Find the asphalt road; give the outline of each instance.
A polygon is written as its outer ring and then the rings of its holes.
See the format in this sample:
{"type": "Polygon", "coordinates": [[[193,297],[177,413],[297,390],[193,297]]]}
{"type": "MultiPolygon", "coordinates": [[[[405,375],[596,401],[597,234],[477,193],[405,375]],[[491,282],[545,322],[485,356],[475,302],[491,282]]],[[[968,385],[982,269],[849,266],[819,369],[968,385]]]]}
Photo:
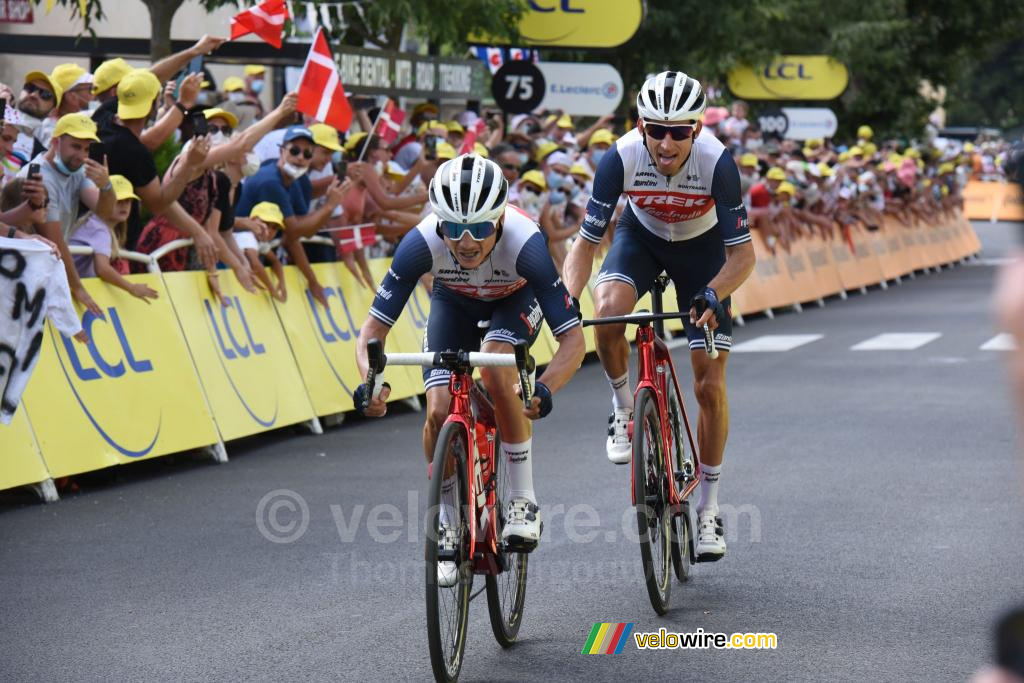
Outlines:
{"type": "MultiPolygon", "coordinates": [[[[733,517],[724,561],[694,567],[690,584],[673,584],[671,612],[656,617],[643,588],[637,548],[626,536],[632,524],[627,469],[608,464],[602,449],[610,394],[598,364],[589,362],[556,401],[555,414],[537,425],[535,478],[547,525],[541,546],[531,559],[522,643],[504,652],[490,634],[483,596],[472,604],[464,680],[631,680],[655,676],[704,681],[963,680],[990,658],[990,631],[995,616],[1021,598],[1024,539],[1019,451],[1001,352],[980,348],[994,336],[987,303],[995,267],[982,261],[797,313],[753,319],[737,333],[737,343],[773,335],[822,335],[788,352],[732,354],[729,380],[732,424],[720,498],[733,517]],[[579,652],[595,622],[633,622],[635,631],[775,632],[779,646],[773,651],[640,651],[630,642],[619,656],[583,656],[579,652]],[[915,350],[850,350],[861,342],[889,333],[935,333],[915,350]]],[[[81,493],[52,505],[41,505],[23,491],[0,496],[0,680],[429,680],[424,618],[421,516],[425,505],[425,470],[419,445],[421,416],[397,407],[386,420],[350,422],[319,437],[289,430],[230,444],[231,463],[220,467],[188,454],[80,477],[81,493]],[[282,507],[282,495],[302,503],[282,507]]],[[[1017,227],[980,225],[986,257],[1004,256],[1017,227]]]]}

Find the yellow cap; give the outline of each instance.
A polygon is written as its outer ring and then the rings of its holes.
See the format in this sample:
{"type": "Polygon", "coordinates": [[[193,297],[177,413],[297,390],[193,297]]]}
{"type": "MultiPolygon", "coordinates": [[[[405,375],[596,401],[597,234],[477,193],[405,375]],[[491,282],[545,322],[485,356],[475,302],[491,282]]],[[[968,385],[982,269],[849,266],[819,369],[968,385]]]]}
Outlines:
{"type": "Polygon", "coordinates": [[[24,83],[28,83],[35,80],[43,80],[49,84],[55,95],[55,105],[60,103],[63,93],[63,89],[50,75],[40,71],[34,71],[27,74],[24,79],[24,83]]]}
{"type": "Polygon", "coordinates": [[[792,183],[783,181],[776,190],[776,194],[787,193],[791,196],[795,196],[796,192],[796,188],[792,183]]]}
{"type": "Polygon", "coordinates": [[[756,155],[752,153],[746,153],[741,156],[740,161],[740,166],[749,167],[758,167],[758,160],[756,155]]]}
{"type": "Polygon", "coordinates": [[[877,151],[877,147],[873,142],[868,142],[862,145],[863,154],[867,157],[872,157],[877,151]]]}
{"type": "Polygon", "coordinates": [[[417,132],[418,137],[426,134],[428,130],[435,129],[447,131],[447,128],[443,122],[435,120],[430,120],[422,122],[417,132]]]}
{"type": "Polygon", "coordinates": [[[455,148],[447,142],[439,142],[436,147],[436,155],[438,159],[454,159],[457,155],[455,148]]]}
{"type": "Polygon", "coordinates": [[[559,145],[557,143],[550,141],[546,141],[538,144],[534,159],[538,162],[541,162],[550,154],[559,149],[559,145]]]}
{"type": "Polygon", "coordinates": [[[51,79],[59,85],[64,92],[66,92],[77,85],[86,84],[91,84],[92,80],[92,76],[82,67],[74,63],[65,63],[57,66],[51,71],[51,79]]]}
{"type": "Polygon", "coordinates": [[[812,156],[815,152],[815,150],[808,146],[802,149],[802,153],[805,158],[812,156]]]}
{"type": "Polygon", "coordinates": [[[912,147],[908,147],[904,152],[904,156],[909,158],[916,159],[920,159],[921,155],[920,151],[916,148],[912,147]]]}
{"type": "Polygon", "coordinates": [[[614,143],[615,138],[612,132],[606,129],[599,129],[592,134],[588,142],[588,147],[598,144],[606,144],[610,145],[614,143]]]}
{"type": "Polygon", "coordinates": [[[567,114],[563,114],[558,118],[556,126],[560,128],[573,128],[573,123],[571,117],[567,114]]]}
{"type": "Polygon", "coordinates": [[[951,162],[947,162],[941,164],[938,168],[938,172],[940,175],[948,173],[953,173],[955,169],[955,165],[951,162]]]}
{"type": "Polygon", "coordinates": [[[258,203],[253,206],[250,212],[250,217],[259,219],[268,224],[284,225],[284,219],[283,214],[278,204],[268,201],[258,203]]]}
{"type": "Polygon", "coordinates": [[[129,180],[122,175],[110,175],[109,178],[117,201],[134,199],[137,200],[141,199],[134,193],[134,187],[129,180]]]}
{"type": "Polygon", "coordinates": [[[238,118],[232,113],[220,108],[213,108],[202,111],[207,120],[214,118],[224,118],[228,123],[230,127],[234,129],[238,126],[238,118]]]}
{"type": "Polygon", "coordinates": [[[888,161],[897,165],[903,162],[903,158],[900,154],[893,152],[888,155],[887,160],[888,161]]]}
{"type": "Polygon", "coordinates": [[[849,157],[858,156],[864,156],[864,150],[859,146],[852,146],[848,151],[849,157]]]}
{"type": "Polygon", "coordinates": [[[368,135],[366,132],[358,132],[350,135],[344,144],[344,150],[347,152],[351,152],[357,148],[368,135]]]}
{"type": "Polygon", "coordinates": [[[245,89],[245,84],[242,78],[235,76],[226,77],[223,83],[223,88],[225,92],[241,91],[245,89]]]}
{"type": "Polygon", "coordinates": [[[818,170],[821,177],[833,177],[834,173],[833,169],[824,162],[818,163],[818,170]]]}
{"type": "Polygon", "coordinates": [[[534,169],[524,173],[521,179],[522,182],[528,182],[538,186],[542,190],[546,190],[547,188],[546,180],[543,174],[538,170],[534,169]]]}
{"type": "Polygon", "coordinates": [[[850,157],[851,155],[849,151],[843,151],[845,152],[840,152],[838,156],[838,160],[839,162],[843,162],[847,161],[850,157]]]}
{"type": "Polygon", "coordinates": [[[786,175],[783,169],[779,167],[773,167],[768,170],[766,177],[767,179],[785,181],[786,179],[786,175]]]}
{"type": "Polygon", "coordinates": [[[449,133],[455,132],[460,133],[464,133],[465,131],[462,125],[457,121],[453,120],[445,123],[445,127],[449,133]]]}
{"type": "Polygon", "coordinates": [[[308,126],[309,130],[313,133],[313,140],[315,144],[333,151],[339,151],[343,149],[340,143],[338,131],[331,126],[323,123],[315,123],[308,126]]]}
{"type": "Polygon", "coordinates": [[[857,131],[857,136],[859,139],[870,140],[873,136],[873,131],[871,127],[867,125],[860,125],[857,131]]]}
{"type": "Polygon", "coordinates": [[[245,66],[243,72],[245,76],[261,75],[265,73],[265,67],[261,65],[256,65],[250,64],[245,66]]]}
{"type": "Polygon", "coordinates": [[[142,119],[148,117],[154,102],[163,88],[156,76],[146,69],[134,69],[123,77],[118,85],[118,105],[117,116],[124,120],[142,119]]]}
{"type": "Polygon", "coordinates": [[[98,141],[96,123],[85,113],[80,112],[64,115],[57,122],[53,132],[53,138],[67,135],[76,139],[98,141]]]}
{"type": "Polygon", "coordinates": [[[489,151],[487,147],[480,142],[476,142],[474,145],[473,152],[479,156],[486,158],[489,158],[489,151]]]}
{"type": "Polygon", "coordinates": [[[963,147],[963,151],[966,153],[971,153],[975,151],[975,146],[974,144],[970,142],[966,142],[963,147]]]}
{"type": "Polygon", "coordinates": [[[428,110],[434,112],[435,116],[439,111],[438,106],[431,102],[422,102],[414,106],[410,114],[410,117],[415,117],[420,114],[424,113],[428,110]]]}
{"type": "Polygon", "coordinates": [[[115,58],[101,63],[97,68],[93,75],[93,93],[96,94],[103,92],[117,85],[124,76],[133,69],[123,58],[115,58]]]}
{"type": "Polygon", "coordinates": [[[923,171],[925,168],[925,162],[921,159],[917,159],[917,165],[919,170],[923,171]]]}
{"type": "Polygon", "coordinates": [[[820,138],[812,138],[814,139],[809,139],[805,141],[806,146],[812,149],[816,149],[824,145],[824,140],[820,138]]]}
{"type": "Polygon", "coordinates": [[[590,180],[593,176],[586,166],[577,163],[572,165],[570,169],[570,174],[583,176],[590,180]]]}
{"type": "Polygon", "coordinates": [[[385,166],[385,175],[398,179],[404,178],[407,174],[406,169],[396,162],[390,159],[385,166]]]}

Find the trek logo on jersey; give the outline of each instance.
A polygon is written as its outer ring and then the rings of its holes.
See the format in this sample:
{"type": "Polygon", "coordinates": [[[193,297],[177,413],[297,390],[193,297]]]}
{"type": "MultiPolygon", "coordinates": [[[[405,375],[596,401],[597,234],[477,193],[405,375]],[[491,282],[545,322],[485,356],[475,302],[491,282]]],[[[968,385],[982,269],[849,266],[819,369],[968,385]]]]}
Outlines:
{"type": "Polygon", "coordinates": [[[668,191],[631,191],[627,194],[637,207],[654,218],[666,223],[678,223],[699,218],[711,210],[715,206],[712,198],[706,195],[697,195],[668,191]]]}

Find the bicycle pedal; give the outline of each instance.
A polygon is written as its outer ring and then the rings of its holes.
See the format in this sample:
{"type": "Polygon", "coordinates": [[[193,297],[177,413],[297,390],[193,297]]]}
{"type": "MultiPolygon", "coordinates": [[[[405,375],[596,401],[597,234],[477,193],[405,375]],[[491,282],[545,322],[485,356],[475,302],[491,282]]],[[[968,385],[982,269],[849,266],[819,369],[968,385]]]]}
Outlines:
{"type": "Polygon", "coordinates": [[[453,562],[458,559],[458,552],[454,549],[448,550],[439,548],[437,552],[437,561],[448,561],[453,562]]]}
{"type": "Polygon", "coordinates": [[[705,563],[716,562],[720,560],[725,557],[725,553],[719,554],[704,554],[695,556],[694,561],[696,563],[705,563]]]}

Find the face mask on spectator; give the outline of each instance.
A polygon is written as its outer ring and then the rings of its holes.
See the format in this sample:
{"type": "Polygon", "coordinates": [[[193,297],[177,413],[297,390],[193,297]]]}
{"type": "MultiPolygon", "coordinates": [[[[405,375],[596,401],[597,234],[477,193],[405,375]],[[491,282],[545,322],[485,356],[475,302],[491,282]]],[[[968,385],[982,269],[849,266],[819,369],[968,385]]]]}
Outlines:
{"type": "Polygon", "coordinates": [[[550,204],[555,205],[559,205],[565,202],[567,198],[563,192],[559,190],[554,190],[549,193],[549,200],[550,204]]]}
{"type": "Polygon", "coordinates": [[[253,93],[258,94],[262,92],[264,85],[264,80],[256,80],[251,83],[251,89],[253,93]]]}
{"type": "Polygon", "coordinates": [[[601,160],[608,150],[606,149],[595,149],[591,154],[592,157],[595,164],[599,164],[601,160]]]}
{"type": "Polygon", "coordinates": [[[73,171],[65,165],[59,154],[54,155],[54,164],[60,173],[66,176],[71,176],[84,174],[85,168],[84,164],[77,169],[73,171]]]}
{"type": "Polygon", "coordinates": [[[253,175],[260,169],[260,157],[256,154],[252,152],[248,152],[245,156],[245,159],[241,167],[241,172],[244,177],[248,177],[253,175]]]}
{"type": "Polygon", "coordinates": [[[747,140],[745,145],[746,149],[750,151],[755,151],[761,149],[763,145],[763,140],[759,138],[751,138],[747,140]]]}
{"type": "Polygon", "coordinates": [[[229,136],[224,135],[220,130],[210,135],[209,139],[212,146],[223,144],[229,141],[229,136]]]}
{"type": "Polygon", "coordinates": [[[101,103],[98,99],[92,99],[87,106],[87,110],[90,112],[94,112],[100,107],[101,103]]]}
{"type": "Polygon", "coordinates": [[[297,180],[307,173],[309,167],[299,167],[287,162],[282,165],[284,170],[293,180],[297,180]]]}
{"type": "Polygon", "coordinates": [[[519,152],[519,167],[521,168],[525,166],[529,161],[529,157],[528,153],[524,152],[519,152]]]}
{"type": "Polygon", "coordinates": [[[215,94],[211,91],[207,90],[201,90],[197,97],[197,102],[201,105],[207,106],[211,106],[215,104],[213,95],[215,94]]]}
{"type": "Polygon", "coordinates": [[[551,171],[547,174],[546,178],[548,185],[552,190],[560,188],[567,178],[562,174],[555,171],[551,171]]]}
{"type": "Polygon", "coordinates": [[[235,103],[242,103],[245,99],[245,93],[238,91],[233,91],[228,94],[228,98],[230,102],[235,103]]]}
{"type": "Polygon", "coordinates": [[[374,169],[378,176],[382,176],[385,170],[385,166],[383,161],[378,160],[378,161],[374,163],[374,169]]]}
{"type": "Polygon", "coordinates": [[[340,151],[336,151],[332,153],[331,161],[333,166],[336,167],[340,166],[343,160],[343,153],[340,151]]]}

